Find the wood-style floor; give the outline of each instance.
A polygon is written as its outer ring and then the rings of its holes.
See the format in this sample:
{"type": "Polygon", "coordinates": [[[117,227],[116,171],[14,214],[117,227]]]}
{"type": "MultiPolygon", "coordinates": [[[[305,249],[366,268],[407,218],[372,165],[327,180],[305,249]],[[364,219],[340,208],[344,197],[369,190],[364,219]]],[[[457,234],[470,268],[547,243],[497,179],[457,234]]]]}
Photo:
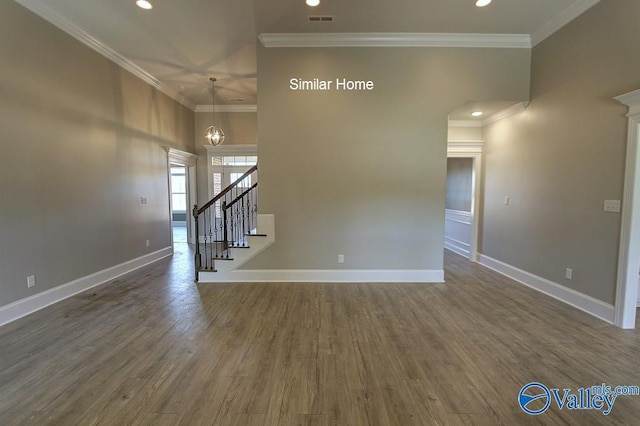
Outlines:
{"type": "Polygon", "coordinates": [[[610,385],[640,385],[640,332],[620,330],[448,252],[446,256],[446,284],[193,284],[190,252],[184,244],[174,256],[0,328],[0,425],[413,425],[640,424],[640,397],[619,396],[608,418],[599,411],[570,411],[553,408],[536,418],[523,413],[516,398],[522,386],[534,380],[552,387],[575,389],[603,383],[610,385]]]}

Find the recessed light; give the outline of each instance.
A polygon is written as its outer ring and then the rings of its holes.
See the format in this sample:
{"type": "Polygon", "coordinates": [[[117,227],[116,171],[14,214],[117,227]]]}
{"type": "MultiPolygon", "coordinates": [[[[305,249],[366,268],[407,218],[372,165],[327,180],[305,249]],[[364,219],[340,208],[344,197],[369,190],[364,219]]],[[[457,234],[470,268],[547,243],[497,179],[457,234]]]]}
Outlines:
{"type": "Polygon", "coordinates": [[[470,114],[474,117],[479,117],[483,115],[483,112],[481,111],[475,111],[470,114]]]}
{"type": "Polygon", "coordinates": [[[145,0],[137,0],[136,3],[137,6],[143,9],[148,10],[152,9],[153,7],[151,3],[149,1],[145,0]]]}
{"type": "Polygon", "coordinates": [[[488,5],[493,1],[491,0],[477,0],[475,4],[478,7],[483,7],[488,5]]]}
{"type": "Polygon", "coordinates": [[[306,0],[306,4],[311,7],[315,7],[319,5],[320,4],[320,0],[306,0]]]}

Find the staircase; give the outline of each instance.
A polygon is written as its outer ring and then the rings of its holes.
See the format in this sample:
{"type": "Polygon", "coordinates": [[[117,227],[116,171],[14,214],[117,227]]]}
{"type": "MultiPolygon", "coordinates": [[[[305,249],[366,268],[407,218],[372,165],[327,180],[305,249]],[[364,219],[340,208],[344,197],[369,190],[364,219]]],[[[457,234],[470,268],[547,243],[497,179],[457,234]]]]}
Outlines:
{"type": "Polygon", "coordinates": [[[198,240],[195,256],[195,280],[202,283],[217,282],[224,282],[227,275],[254,257],[274,242],[274,215],[258,214],[258,196],[257,165],[250,169],[201,208],[194,206],[193,212],[198,240]]]}

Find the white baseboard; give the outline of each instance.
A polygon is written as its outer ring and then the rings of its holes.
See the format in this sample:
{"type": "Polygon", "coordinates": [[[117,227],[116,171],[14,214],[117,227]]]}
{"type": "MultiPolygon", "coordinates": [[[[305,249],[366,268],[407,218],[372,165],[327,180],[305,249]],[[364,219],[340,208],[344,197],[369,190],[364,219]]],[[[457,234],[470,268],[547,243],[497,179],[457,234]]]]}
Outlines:
{"type": "Polygon", "coordinates": [[[463,242],[447,236],[445,236],[444,246],[447,249],[464,257],[469,258],[470,254],[470,244],[463,242]]]}
{"type": "Polygon", "coordinates": [[[370,283],[444,283],[444,270],[438,270],[234,270],[225,277],[225,282],[320,282],[353,283],[363,282],[370,283]]]}
{"type": "Polygon", "coordinates": [[[43,291],[32,296],[25,298],[4,306],[0,307],[0,326],[11,322],[44,308],[53,304],[128,273],[148,265],[173,254],[173,247],[168,247],[163,249],[103,270],[48,290],[43,291]]]}
{"type": "Polygon", "coordinates": [[[615,316],[615,310],[614,306],[579,292],[512,266],[492,258],[485,255],[478,254],[478,262],[482,265],[518,282],[570,305],[609,323],[613,323],[615,316]]]}

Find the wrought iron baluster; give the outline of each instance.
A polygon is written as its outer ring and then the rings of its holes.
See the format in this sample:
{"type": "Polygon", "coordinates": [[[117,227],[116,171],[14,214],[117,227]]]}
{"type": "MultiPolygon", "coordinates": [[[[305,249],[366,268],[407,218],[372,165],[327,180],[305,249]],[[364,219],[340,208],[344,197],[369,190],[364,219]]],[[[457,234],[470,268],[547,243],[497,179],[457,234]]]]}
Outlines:
{"type": "Polygon", "coordinates": [[[243,195],[241,202],[241,206],[242,226],[242,244],[245,248],[247,246],[246,239],[246,233],[247,235],[246,228],[247,223],[246,218],[246,212],[249,211],[245,209],[245,199],[249,200],[248,199],[248,193],[247,193],[243,195]]]}
{"type": "Polygon", "coordinates": [[[195,234],[196,243],[194,260],[195,272],[195,281],[197,282],[199,278],[199,271],[201,268],[201,256],[200,252],[199,229],[199,220],[198,209],[197,205],[194,205],[192,213],[194,218],[195,234]]]}

